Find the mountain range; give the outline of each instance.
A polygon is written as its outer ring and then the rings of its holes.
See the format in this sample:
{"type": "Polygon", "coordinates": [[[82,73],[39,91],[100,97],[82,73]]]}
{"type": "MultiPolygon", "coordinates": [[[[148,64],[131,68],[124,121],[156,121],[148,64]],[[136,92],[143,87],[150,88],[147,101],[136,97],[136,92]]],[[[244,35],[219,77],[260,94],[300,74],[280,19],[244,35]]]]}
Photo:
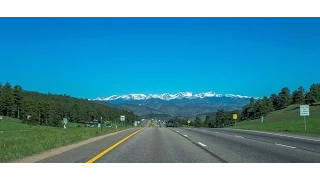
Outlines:
{"type": "Polygon", "coordinates": [[[233,110],[240,110],[245,105],[249,103],[251,97],[247,96],[228,94],[219,94],[212,92],[208,92],[195,94],[191,92],[179,92],[181,93],[173,94],[166,93],[162,94],[148,94],[150,95],[140,94],[114,95],[109,97],[104,98],[100,97],[90,100],[105,104],[112,107],[121,109],[131,111],[143,118],[169,118],[174,116],[191,118],[200,114],[209,113],[214,113],[221,109],[228,111],[233,110]]]}

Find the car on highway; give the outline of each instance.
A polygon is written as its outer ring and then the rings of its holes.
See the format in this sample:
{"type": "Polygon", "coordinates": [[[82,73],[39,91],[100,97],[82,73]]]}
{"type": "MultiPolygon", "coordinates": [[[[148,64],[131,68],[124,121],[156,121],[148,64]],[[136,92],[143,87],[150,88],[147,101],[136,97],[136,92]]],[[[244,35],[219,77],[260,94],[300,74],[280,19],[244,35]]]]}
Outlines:
{"type": "Polygon", "coordinates": [[[112,126],[112,124],[108,123],[107,122],[106,127],[111,128],[112,126]]]}
{"type": "Polygon", "coordinates": [[[87,124],[87,127],[91,127],[92,128],[96,126],[94,122],[91,122],[87,124]]]}
{"type": "Polygon", "coordinates": [[[167,127],[174,127],[174,121],[173,120],[169,120],[166,124],[167,127]]]}

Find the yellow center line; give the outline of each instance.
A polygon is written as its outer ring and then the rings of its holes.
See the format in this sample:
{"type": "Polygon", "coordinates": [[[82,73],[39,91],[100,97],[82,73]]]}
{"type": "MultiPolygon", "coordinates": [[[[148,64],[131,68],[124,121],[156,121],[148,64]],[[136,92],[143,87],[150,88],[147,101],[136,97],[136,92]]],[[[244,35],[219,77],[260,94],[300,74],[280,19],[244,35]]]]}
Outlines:
{"type": "Polygon", "coordinates": [[[103,156],[105,155],[116,147],[120,145],[120,144],[124,142],[130,138],[144,129],[145,128],[143,128],[139,130],[126,137],[120,141],[116,143],[96,156],[85,163],[93,163],[103,156]]]}

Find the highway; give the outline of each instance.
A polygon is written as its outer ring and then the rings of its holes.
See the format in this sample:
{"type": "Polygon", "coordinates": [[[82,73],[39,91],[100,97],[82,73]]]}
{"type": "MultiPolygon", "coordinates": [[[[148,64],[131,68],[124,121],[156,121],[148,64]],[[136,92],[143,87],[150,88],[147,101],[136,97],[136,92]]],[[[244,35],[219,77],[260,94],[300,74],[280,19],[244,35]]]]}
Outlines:
{"type": "Polygon", "coordinates": [[[222,129],[196,128],[167,128],[163,127],[152,127],[134,128],[112,135],[91,143],[75,148],[57,155],[43,159],[38,163],[84,163],[88,162],[93,163],[320,163],[320,137],[309,137],[294,135],[288,135],[273,133],[268,133],[242,130],[222,129]]]}
{"type": "Polygon", "coordinates": [[[217,156],[229,163],[320,163],[320,139],[313,137],[302,137],[290,135],[278,135],[275,133],[265,133],[249,131],[226,129],[201,129],[173,128],[173,130],[182,136],[186,136],[191,141],[201,143],[208,150],[217,156]]]}

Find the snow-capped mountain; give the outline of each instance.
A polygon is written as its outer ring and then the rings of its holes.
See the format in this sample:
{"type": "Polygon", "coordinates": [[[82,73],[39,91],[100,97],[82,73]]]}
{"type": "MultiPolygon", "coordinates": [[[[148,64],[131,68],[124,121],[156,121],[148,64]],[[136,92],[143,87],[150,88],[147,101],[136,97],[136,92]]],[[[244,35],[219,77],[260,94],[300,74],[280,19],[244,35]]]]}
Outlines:
{"type": "Polygon", "coordinates": [[[140,116],[144,117],[172,116],[190,117],[194,116],[198,114],[207,113],[211,113],[216,112],[220,109],[229,110],[240,110],[245,105],[249,103],[251,97],[247,96],[238,95],[230,94],[219,94],[211,91],[209,92],[198,93],[186,92],[182,92],[175,94],[164,93],[162,94],[147,94],[149,95],[141,94],[113,95],[109,97],[103,98],[100,97],[92,100],[102,103],[106,104],[112,107],[121,109],[131,111],[140,116]]]}
{"type": "MultiPolygon", "coordinates": [[[[236,98],[247,99],[251,97],[247,96],[229,94],[218,94],[210,91],[210,92],[195,94],[191,92],[182,92],[175,94],[170,94],[166,93],[162,94],[151,94],[147,95],[143,94],[135,94],[119,95],[115,95],[108,97],[105,98],[99,97],[91,100],[96,101],[106,101],[125,100],[141,100],[158,99],[168,101],[178,99],[200,99],[214,97],[223,97],[236,98]]],[[[259,98],[254,98],[257,99],[259,98]]]]}

